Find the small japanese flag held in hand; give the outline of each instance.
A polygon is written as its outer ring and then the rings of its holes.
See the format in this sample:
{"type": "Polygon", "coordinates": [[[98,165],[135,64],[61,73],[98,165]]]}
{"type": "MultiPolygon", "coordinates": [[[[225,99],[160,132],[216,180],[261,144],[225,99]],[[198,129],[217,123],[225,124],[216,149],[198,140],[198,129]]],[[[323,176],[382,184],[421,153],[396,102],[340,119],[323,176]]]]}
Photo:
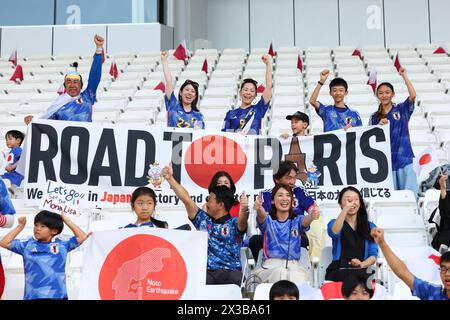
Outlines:
{"type": "Polygon", "coordinates": [[[17,54],[17,49],[13,49],[9,58],[8,61],[13,63],[14,66],[17,66],[18,59],[17,54]]]}
{"type": "Polygon", "coordinates": [[[102,49],[102,54],[101,52],[102,56],[102,64],[105,62],[106,58],[105,57],[105,53],[103,47],[102,49]]]}
{"type": "Polygon", "coordinates": [[[297,70],[298,68],[301,73],[303,69],[303,63],[302,59],[301,54],[298,54],[297,65],[297,70]]]}
{"type": "Polygon", "coordinates": [[[433,146],[429,146],[414,158],[413,166],[416,173],[417,177],[419,183],[428,178],[428,174],[434,169],[439,166],[439,164],[436,150],[433,146]]]}
{"type": "Polygon", "coordinates": [[[116,62],[115,61],[114,59],[111,64],[110,70],[109,73],[114,79],[115,80],[117,79],[119,74],[116,62]]]}
{"type": "Polygon", "coordinates": [[[187,55],[186,48],[183,40],[183,43],[179,44],[175,51],[174,51],[173,55],[176,59],[184,61],[187,59],[187,55]]]}
{"type": "Polygon", "coordinates": [[[377,73],[375,68],[374,66],[371,70],[367,84],[371,86],[374,93],[374,94],[376,93],[377,81],[377,73]]]}
{"type": "Polygon", "coordinates": [[[257,87],[257,93],[263,93],[265,89],[265,86],[261,84],[257,87]]]}
{"type": "Polygon", "coordinates": [[[361,60],[363,59],[362,52],[361,48],[359,47],[358,47],[353,51],[352,56],[358,56],[361,60]]]}
{"type": "Polygon", "coordinates": [[[165,90],[165,84],[161,81],[158,85],[153,88],[153,90],[161,90],[164,94],[165,90]]]}
{"type": "Polygon", "coordinates": [[[441,45],[443,46],[439,46],[433,53],[434,54],[448,54],[448,51],[446,45],[441,45]]]}
{"type": "Polygon", "coordinates": [[[397,70],[398,72],[402,66],[401,66],[399,58],[399,54],[397,53],[395,60],[394,65],[397,70]]]}
{"type": "Polygon", "coordinates": [[[274,51],[272,42],[271,42],[268,50],[268,54],[272,56],[273,57],[275,57],[276,53],[274,51]]]}
{"type": "Polygon", "coordinates": [[[202,71],[204,71],[207,75],[208,71],[208,62],[206,56],[202,67],[202,71]]]}
{"type": "Polygon", "coordinates": [[[18,80],[23,81],[24,79],[22,66],[21,65],[17,65],[15,70],[13,74],[10,79],[10,81],[18,82],[18,80]]]}
{"type": "Polygon", "coordinates": [[[61,84],[57,91],[58,95],[61,95],[67,92],[66,91],[64,84],[65,83],[61,84]]]}

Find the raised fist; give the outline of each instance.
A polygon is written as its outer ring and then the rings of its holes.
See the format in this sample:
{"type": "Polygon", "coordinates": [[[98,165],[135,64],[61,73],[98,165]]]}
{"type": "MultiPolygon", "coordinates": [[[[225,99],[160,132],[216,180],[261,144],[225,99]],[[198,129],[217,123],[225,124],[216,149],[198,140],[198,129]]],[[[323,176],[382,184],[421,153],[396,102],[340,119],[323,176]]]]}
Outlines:
{"type": "Polygon", "coordinates": [[[94,37],[94,41],[96,45],[98,48],[103,47],[104,43],[104,38],[97,34],[94,37]]]}
{"type": "Polygon", "coordinates": [[[330,71],[331,70],[325,69],[321,71],[320,76],[320,81],[324,84],[327,79],[330,73],[330,71]]]}

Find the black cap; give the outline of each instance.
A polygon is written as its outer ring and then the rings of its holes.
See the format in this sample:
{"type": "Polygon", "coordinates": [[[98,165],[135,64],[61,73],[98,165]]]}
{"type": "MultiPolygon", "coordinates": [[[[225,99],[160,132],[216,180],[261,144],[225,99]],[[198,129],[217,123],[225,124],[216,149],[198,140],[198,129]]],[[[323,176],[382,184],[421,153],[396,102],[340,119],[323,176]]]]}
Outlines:
{"type": "Polygon", "coordinates": [[[294,113],[294,114],[286,116],[287,121],[288,120],[292,120],[290,119],[295,118],[297,119],[305,122],[309,124],[309,116],[302,112],[298,111],[294,113]]]}

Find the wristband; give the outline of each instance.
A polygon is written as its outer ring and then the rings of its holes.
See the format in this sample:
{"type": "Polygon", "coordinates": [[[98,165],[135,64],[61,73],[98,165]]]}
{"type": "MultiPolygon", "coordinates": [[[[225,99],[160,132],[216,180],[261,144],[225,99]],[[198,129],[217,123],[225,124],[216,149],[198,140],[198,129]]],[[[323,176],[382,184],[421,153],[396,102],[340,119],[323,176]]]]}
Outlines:
{"type": "Polygon", "coordinates": [[[323,86],[325,84],[320,81],[318,81],[318,85],[319,84],[323,86]]]}

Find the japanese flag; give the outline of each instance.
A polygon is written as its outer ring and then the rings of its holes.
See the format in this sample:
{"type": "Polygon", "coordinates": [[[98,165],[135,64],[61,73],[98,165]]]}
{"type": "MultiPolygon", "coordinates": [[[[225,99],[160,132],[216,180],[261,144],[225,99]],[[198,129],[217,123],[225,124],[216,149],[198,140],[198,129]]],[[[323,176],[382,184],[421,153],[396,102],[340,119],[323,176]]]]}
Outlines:
{"type": "Polygon", "coordinates": [[[374,93],[376,92],[377,82],[377,73],[375,67],[373,67],[369,75],[369,78],[367,84],[371,86],[374,93]]]}
{"type": "Polygon", "coordinates": [[[419,183],[426,179],[429,173],[434,169],[439,166],[439,164],[436,150],[433,146],[429,146],[414,158],[414,169],[416,173],[417,177],[419,183]]]}
{"type": "Polygon", "coordinates": [[[14,66],[17,66],[18,57],[17,56],[17,49],[13,49],[13,50],[8,60],[8,61],[13,63],[14,66]]]}

